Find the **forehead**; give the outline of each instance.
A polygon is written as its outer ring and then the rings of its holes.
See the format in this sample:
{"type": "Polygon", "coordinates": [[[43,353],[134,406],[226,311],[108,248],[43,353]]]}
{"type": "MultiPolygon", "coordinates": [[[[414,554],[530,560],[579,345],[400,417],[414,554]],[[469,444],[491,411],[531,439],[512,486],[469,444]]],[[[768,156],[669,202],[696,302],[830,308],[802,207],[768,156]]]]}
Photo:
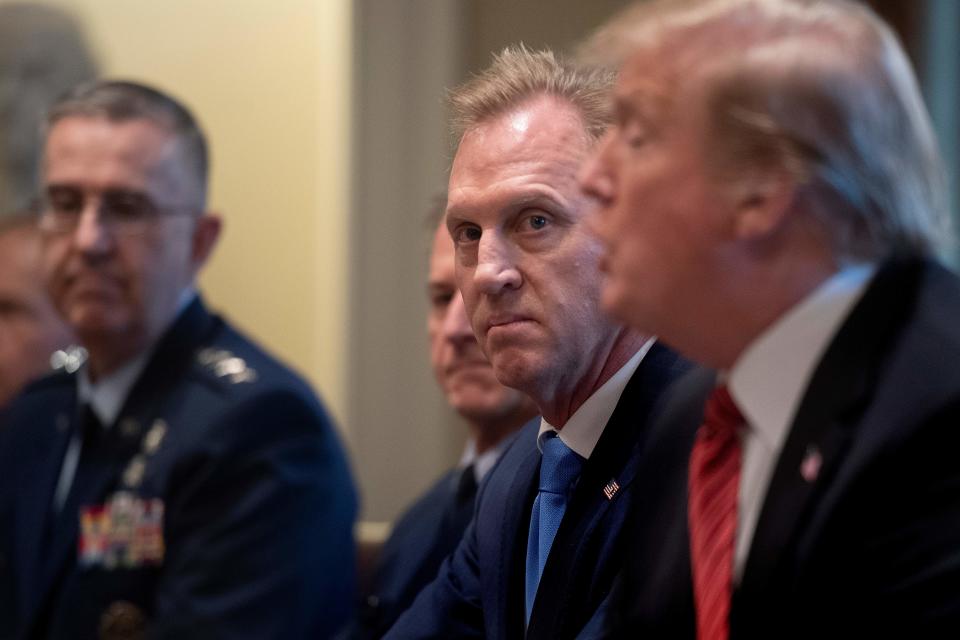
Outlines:
{"type": "Polygon", "coordinates": [[[44,158],[44,177],[47,182],[78,182],[85,186],[110,186],[115,184],[144,183],[163,169],[175,146],[175,138],[168,130],[151,120],[137,119],[118,122],[95,116],[68,116],[54,123],[47,137],[44,158]]]}
{"type": "Polygon", "coordinates": [[[677,93],[681,88],[675,62],[663,46],[648,46],[635,50],[624,63],[614,89],[614,106],[618,117],[622,117],[625,113],[648,117],[665,116],[671,112],[676,105],[678,97],[677,93]]]}
{"type": "Polygon", "coordinates": [[[457,151],[451,171],[447,216],[453,219],[474,216],[513,205],[521,206],[544,198],[558,201],[560,205],[571,205],[570,200],[578,194],[576,176],[591,144],[576,108],[561,99],[543,96],[528,101],[505,113],[483,122],[465,133],[457,151]]]}

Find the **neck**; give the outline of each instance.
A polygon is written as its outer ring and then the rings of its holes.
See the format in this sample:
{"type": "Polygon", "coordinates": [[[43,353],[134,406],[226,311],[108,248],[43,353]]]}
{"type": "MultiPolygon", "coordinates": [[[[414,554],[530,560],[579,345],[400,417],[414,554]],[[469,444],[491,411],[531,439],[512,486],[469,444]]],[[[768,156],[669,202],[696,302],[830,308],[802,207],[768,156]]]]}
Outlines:
{"type": "Polygon", "coordinates": [[[110,375],[120,369],[139,355],[147,348],[146,343],[142,341],[130,341],[124,342],[116,340],[85,340],[84,345],[88,353],[86,365],[89,378],[92,382],[96,382],[106,376],[110,375]]]}
{"type": "Polygon", "coordinates": [[[833,255],[825,252],[819,255],[786,255],[780,260],[769,262],[747,272],[743,278],[738,278],[740,286],[725,296],[719,309],[712,315],[714,333],[710,336],[703,335],[702,355],[691,355],[693,359],[717,368],[727,370],[731,368],[750,344],[771,326],[838,271],[839,265],[833,255]]]}
{"type": "Polygon", "coordinates": [[[585,376],[581,376],[576,383],[548,398],[535,398],[542,415],[547,422],[559,430],[582,405],[635,355],[650,337],[625,328],[620,328],[606,348],[599,351],[600,356],[592,363],[585,376]]]}

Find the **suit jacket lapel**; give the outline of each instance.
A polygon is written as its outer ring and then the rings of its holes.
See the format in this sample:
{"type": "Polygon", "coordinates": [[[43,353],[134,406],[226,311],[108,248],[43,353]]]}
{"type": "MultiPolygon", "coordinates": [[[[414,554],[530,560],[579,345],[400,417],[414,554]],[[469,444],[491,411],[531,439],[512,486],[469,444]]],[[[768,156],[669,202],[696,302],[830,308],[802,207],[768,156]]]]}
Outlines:
{"type": "Polygon", "coordinates": [[[642,458],[648,421],[666,389],[690,365],[666,348],[656,342],[629,381],[590,458],[586,463],[556,537],[542,576],[528,631],[527,638],[554,638],[570,635],[588,620],[593,610],[600,605],[621,566],[617,560],[609,557],[620,546],[616,542],[625,509],[620,504],[632,483],[642,458]],[[618,510],[620,518],[607,517],[611,510],[618,510]]]}
{"type": "Polygon", "coordinates": [[[738,609],[754,598],[763,598],[784,557],[784,553],[799,531],[803,516],[812,499],[829,480],[872,393],[879,361],[888,350],[887,346],[903,326],[913,306],[911,301],[903,298],[915,294],[922,264],[915,261],[891,261],[881,269],[832,342],[811,379],[781,453],[765,497],[738,593],[734,599],[733,624],[738,609]]]}
{"type": "MultiPolygon", "coordinates": [[[[522,637],[525,623],[524,598],[525,558],[531,508],[539,483],[540,453],[534,444],[524,455],[504,498],[503,523],[515,523],[515,526],[499,526],[498,547],[493,549],[490,558],[497,569],[495,583],[496,605],[493,612],[500,618],[492,623],[493,637],[503,638],[522,637]]],[[[534,439],[538,431],[534,430],[534,439]]]]}

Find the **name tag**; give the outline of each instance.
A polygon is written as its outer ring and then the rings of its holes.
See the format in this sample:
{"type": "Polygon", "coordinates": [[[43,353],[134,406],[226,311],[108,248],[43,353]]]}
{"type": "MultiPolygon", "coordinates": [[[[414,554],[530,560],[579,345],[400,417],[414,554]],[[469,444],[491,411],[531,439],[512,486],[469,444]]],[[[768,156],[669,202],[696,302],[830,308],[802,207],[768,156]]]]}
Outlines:
{"type": "Polygon", "coordinates": [[[162,563],[164,554],[163,525],[164,503],[158,498],[144,499],[127,492],[117,492],[105,504],[84,506],[80,510],[80,534],[78,542],[78,562],[81,567],[99,567],[107,569],[158,566],[162,563]]]}

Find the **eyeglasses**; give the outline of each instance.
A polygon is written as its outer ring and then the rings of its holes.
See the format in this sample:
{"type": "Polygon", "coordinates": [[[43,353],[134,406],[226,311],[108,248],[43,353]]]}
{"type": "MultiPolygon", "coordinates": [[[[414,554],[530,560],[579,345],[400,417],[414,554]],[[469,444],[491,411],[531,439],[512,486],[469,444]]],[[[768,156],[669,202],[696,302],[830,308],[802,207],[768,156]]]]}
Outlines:
{"type": "MultiPolygon", "coordinates": [[[[125,236],[133,236],[143,234],[164,215],[188,215],[193,213],[194,209],[183,206],[157,206],[149,196],[142,192],[125,190],[106,190],[99,195],[99,205],[96,210],[99,224],[113,234],[125,236]]],[[[62,187],[53,187],[43,196],[38,205],[39,213],[39,226],[41,230],[50,233],[72,233],[77,229],[87,204],[84,194],[78,189],[62,187]]]]}

